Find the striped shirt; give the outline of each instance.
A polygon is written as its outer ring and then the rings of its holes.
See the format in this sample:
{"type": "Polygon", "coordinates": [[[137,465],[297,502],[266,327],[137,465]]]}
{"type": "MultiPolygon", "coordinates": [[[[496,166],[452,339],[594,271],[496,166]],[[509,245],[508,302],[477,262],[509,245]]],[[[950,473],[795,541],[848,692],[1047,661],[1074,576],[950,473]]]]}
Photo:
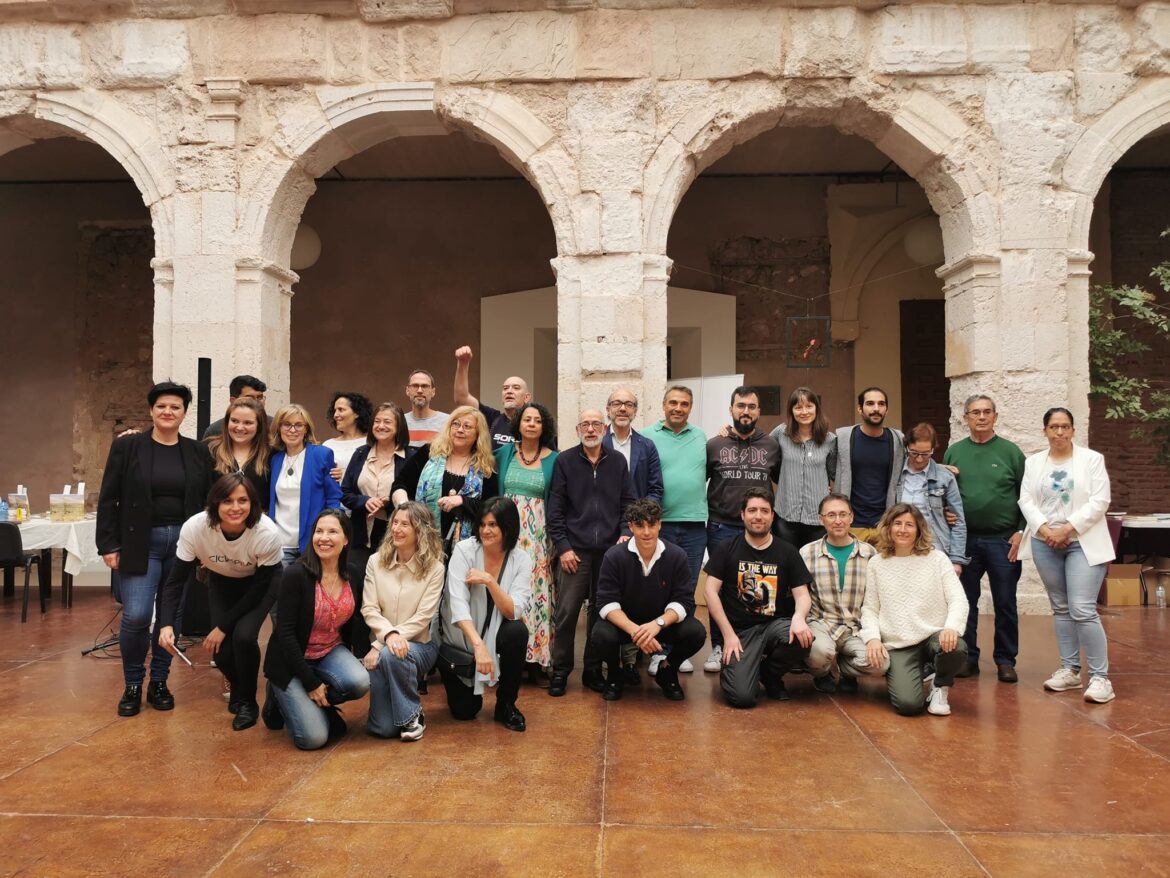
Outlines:
{"type": "Polygon", "coordinates": [[[820,524],[818,508],[821,501],[829,492],[829,482],[835,475],[837,463],[837,448],[836,435],[830,431],[824,443],[818,444],[811,440],[802,443],[794,440],[787,435],[785,423],[771,431],[771,436],[778,441],[781,452],[781,466],[775,508],[779,519],[815,526],[820,524]]]}
{"type": "Polygon", "coordinates": [[[844,635],[857,635],[861,628],[860,616],[866,585],[866,570],[869,560],[876,555],[876,549],[867,543],[855,539],[853,551],[847,562],[843,587],[837,563],[826,546],[827,537],[805,545],[799,550],[801,557],[813,578],[814,584],[810,590],[812,602],[809,618],[822,620],[829,629],[831,637],[836,641],[844,635]]]}

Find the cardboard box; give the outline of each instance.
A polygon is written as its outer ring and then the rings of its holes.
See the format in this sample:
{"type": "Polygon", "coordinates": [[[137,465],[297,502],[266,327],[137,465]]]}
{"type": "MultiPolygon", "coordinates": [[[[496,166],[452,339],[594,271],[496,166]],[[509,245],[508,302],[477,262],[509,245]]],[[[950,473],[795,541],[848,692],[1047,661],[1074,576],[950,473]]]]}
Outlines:
{"type": "Polygon", "coordinates": [[[1135,564],[1119,564],[1113,563],[1108,570],[1100,598],[1102,604],[1109,607],[1136,606],[1141,606],[1141,586],[1140,581],[1141,565],[1135,564]]]}

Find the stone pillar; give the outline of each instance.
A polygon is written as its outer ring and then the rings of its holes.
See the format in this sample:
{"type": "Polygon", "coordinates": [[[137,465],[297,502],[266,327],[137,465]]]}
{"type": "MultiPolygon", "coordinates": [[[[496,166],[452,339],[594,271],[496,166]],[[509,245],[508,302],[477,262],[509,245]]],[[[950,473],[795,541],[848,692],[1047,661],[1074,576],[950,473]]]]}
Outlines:
{"type": "Polygon", "coordinates": [[[255,258],[243,258],[236,262],[237,352],[233,374],[251,374],[261,378],[268,386],[266,406],[270,413],[289,401],[291,347],[290,343],[292,286],[300,279],[296,273],[266,260],[255,258]]]}
{"type": "MultiPolygon", "coordinates": [[[[557,416],[561,448],[576,444],[574,428],[580,411],[587,406],[603,409],[609,393],[619,384],[627,385],[643,400],[657,399],[666,381],[665,359],[667,286],[671,261],[662,255],[631,254],[560,256],[552,261],[557,275],[558,323],[558,389],[557,416]]],[[[639,408],[646,422],[647,401],[639,408]]]]}

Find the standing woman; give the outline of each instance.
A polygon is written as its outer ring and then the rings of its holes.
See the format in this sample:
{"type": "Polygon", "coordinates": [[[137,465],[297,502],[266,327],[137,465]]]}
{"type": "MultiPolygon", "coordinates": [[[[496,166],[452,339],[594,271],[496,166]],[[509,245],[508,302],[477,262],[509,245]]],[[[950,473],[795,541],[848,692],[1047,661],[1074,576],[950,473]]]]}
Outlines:
{"type": "Polygon", "coordinates": [[[820,395],[808,387],[798,387],[790,395],[787,406],[787,420],[772,431],[770,435],[778,441],[781,452],[781,468],[775,503],[777,532],[779,537],[798,548],[825,536],[826,531],[821,525],[818,511],[821,500],[828,494],[837,463],[836,437],[822,411],[820,395]]]}
{"type": "Polygon", "coordinates": [[[530,595],[532,560],[518,545],[520,525],[515,503],[505,496],[485,500],[474,537],[459,542],[454,549],[447,573],[446,597],[441,610],[441,639],[473,654],[475,666],[465,675],[448,664],[440,651],[439,667],[446,690],[449,709],[456,720],[473,720],[482,707],[485,687],[498,684],[494,719],[512,731],[525,732],[526,720],[516,706],[529,632],[522,620],[530,595]]]}
{"type": "Polygon", "coordinates": [[[1108,565],[1116,557],[1105,516],[1111,500],[1110,482],[1101,453],[1074,444],[1074,418],[1067,408],[1050,408],[1042,418],[1049,449],[1027,457],[1019,502],[1028,526],[1019,556],[1033,560],[1050,599],[1062,667],[1044,683],[1045,689],[1057,692],[1081,688],[1082,650],[1091,677],[1083,699],[1096,703],[1107,703],[1116,697],[1108,675],[1108,643],[1095,605],[1108,565]]]}
{"type": "Polygon", "coordinates": [[[324,509],[339,507],[341,499],[340,487],[331,474],[334,464],[333,452],[315,443],[313,423],[305,408],[297,404],[290,404],[279,409],[273,418],[271,442],[273,448],[268,510],[281,532],[285,566],[306,550],[312,531],[311,524],[324,509]]]}
{"type": "Polygon", "coordinates": [[[342,510],[329,508],[321,512],[313,522],[310,539],[302,556],[284,570],[281,577],[276,630],[269,642],[263,667],[268,682],[262,716],[267,727],[275,730],[287,725],[289,734],[298,749],[313,750],[346,733],[347,728],[336,705],[363,697],[369,689],[369,675],[351,651],[356,604],[347,573],[347,549],[351,524],[342,510]]]}
{"type": "Polygon", "coordinates": [[[430,512],[422,503],[409,502],[394,509],[388,536],[369,563],[365,578],[362,614],[370,633],[370,648],[362,662],[371,675],[368,731],[383,738],[398,735],[404,741],[419,741],[425,732],[425,719],[419,697],[418,681],[434,666],[438,647],[431,639],[431,624],[442,596],[444,577],[442,546],[430,512]]]}
{"type": "Polygon", "coordinates": [[[117,708],[119,716],[135,716],[140,710],[147,650],[151,649],[151,678],[146,699],[158,710],[172,710],[175,698],[166,686],[172,655],[158,644],[158,624],[152,637],[150,628],[159,588],[171,572],[181,525],[205,506],[212,470],[212,459],[204,444],[178,434],[193,395],[188,387],[168,381],[154,385],[147,396],[153,426],[150,431],[122,436],[113,441],[107,460],[98,499],[95,545],[108,568],[118,572],[123,615],[119,636],[125,687],[117,708]]]}
{"type": "Polygon", "coordinates": [[[520,526],[519,547],[531,557],[534,564],[530,600],[524,617],[529,633],[525,659],[532,680],[540,683],[541,671],[547,672],[551,667],[552,595],[551,545],[546,530],[546,507],[554,462],[558,453],[551,449],[556,437],[554,418],[542,404],[528,401],[519,408],[511,421],[511,432],[516,442],[502,445],[496,452],[500,494],[514,500],[518,511],[520,526]]]}
{"type": "Polygon", "coordinates": [[[258,494],[261,512],[266,512],[269,499],[269,428],[267,416],[262,406],[251,398],[241,396],[228,407],[223,420],[224,431],[205,440],[214,462],[214,472],[219,475],[237,472],[243,473],[258,494]]]}
{"type": "Polygon", "coordinates": [[[332,477],[340,483],[354,453],[365,446],[371,426],[373,411],[370,400],[362,394],[336,391],[327,410],[327,420],[340,435],[337,437],[325,440],[323,445],[334,453],[335,465],[331,473],[332,477]]]}
{"type": "MultiPolygon", "coordinates": [[[[280,535],[273,521],[261,513],[260,496],[245,473],[234,472],[220,477],[211,487],[205,510],[188,519],[181,528],[173,567],[161,593],[159,615],[159,645],[174,653],[175,634],[173,626],[185,582],[199,563],[208,570],[209,605],[212,629],[203,642],[230,687],[229,712],[235,715],[231,726],[238,732],[255,725],[259,714],[256,691],[261,658],[258,636],[272,602],[267,596],[273,575],[281,571],[280,535]]],[[[229,434],[232,424],[230,417],[225,423],[229,434]]]]}
{"type": "Polygon", "coordinates": [[[474,407],[461,405],[452,412],[442,430],[430,444],[421,446],[410,457],[392,487],[392,500],[395,505],[414,499],[425,504],[439,523],[441,537],[454,543],[469,537],[473,532],[483,501],[498,494],[498,484],[488,428],[484,416],[474,407]],[[458,524],[458,529],[452,534],[453,524],[458,524]]]}

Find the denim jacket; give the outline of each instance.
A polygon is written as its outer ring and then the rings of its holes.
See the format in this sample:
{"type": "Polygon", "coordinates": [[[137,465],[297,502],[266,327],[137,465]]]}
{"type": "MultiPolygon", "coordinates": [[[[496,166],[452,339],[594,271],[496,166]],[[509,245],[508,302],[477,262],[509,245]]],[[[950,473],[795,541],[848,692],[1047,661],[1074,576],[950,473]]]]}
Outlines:
{"type": "MultiPolygon", "coordinates": [[[[927,480],[925,509],[921,509],[928,523],[936,548],[948,556],[952,562],[966,566],[970,560],[965,554],[967,541],[967,527],[961,498],[956,479],[952,473],[932,459],[928,463],[925,472],[927,480]],[[949,509],[958,517],[953,527],[947,525],[944,512],[949,509]]],[[[896,497],[898,502],[905,502],[903,496],[903,483],[906,473],[904,464],[899,470],[896,497]]]]}

